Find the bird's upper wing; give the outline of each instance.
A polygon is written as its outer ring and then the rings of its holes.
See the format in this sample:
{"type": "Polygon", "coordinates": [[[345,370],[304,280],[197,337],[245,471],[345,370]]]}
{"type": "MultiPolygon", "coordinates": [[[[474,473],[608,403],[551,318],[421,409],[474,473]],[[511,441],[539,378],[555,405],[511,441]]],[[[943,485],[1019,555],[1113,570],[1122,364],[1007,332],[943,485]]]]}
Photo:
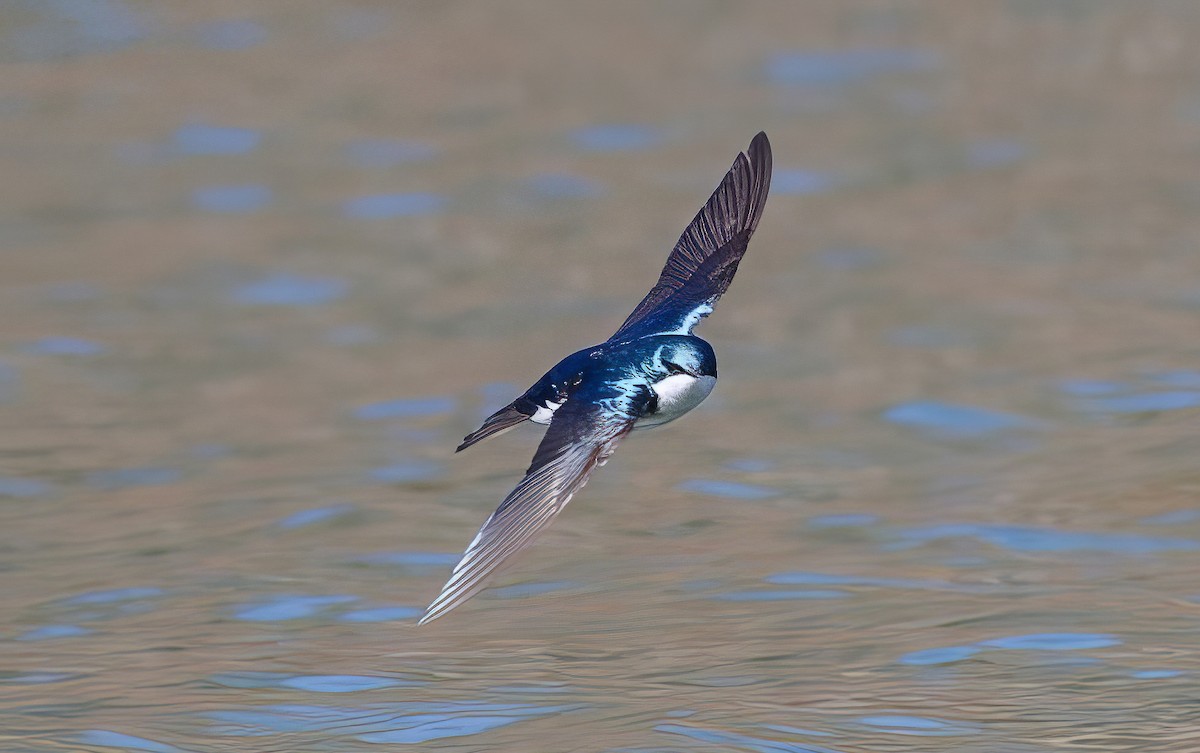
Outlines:
{"type": "Polygon", "coordinates": [[[729,286],[761,216],[770,185],[772,162],[771,148],[765,133],[759,132],[751,142],[747,152],[738,155],[731,168],[705,205],[685,230],[671,253],[657,283],[609,340],[655,334],[689,334],[699,321],[710,313],[716,302],[729,286]]]}
{"type": "Polygon", "coordinates": [[[430,605],[418,624],[434,620],[462,603],[483,588],[489,578],[503,562],[529,545],[550,523],[584,484],[593,470],[608,458],[649,404],[651,394],[647,385],[624,382],[600,382],[593,386],[584,384],[557,410],[525,476],[485,523],[467,549],[439,596],[430,605]]]}

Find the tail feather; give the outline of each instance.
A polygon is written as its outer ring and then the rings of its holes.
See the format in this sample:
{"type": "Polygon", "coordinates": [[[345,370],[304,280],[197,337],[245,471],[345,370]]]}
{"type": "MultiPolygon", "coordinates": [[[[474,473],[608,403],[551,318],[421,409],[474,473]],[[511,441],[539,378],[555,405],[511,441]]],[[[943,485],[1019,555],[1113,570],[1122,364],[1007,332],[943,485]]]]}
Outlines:
{"type": "Polygon", "coordinates": [[[465,437],[462,443],[457,447],[456,452],[461,451],[484,439],[507,430],[530,418],[532,414],[528,414],[522,411],[513,403],[499,410],[486,419],[479,429],[465,437]]]}

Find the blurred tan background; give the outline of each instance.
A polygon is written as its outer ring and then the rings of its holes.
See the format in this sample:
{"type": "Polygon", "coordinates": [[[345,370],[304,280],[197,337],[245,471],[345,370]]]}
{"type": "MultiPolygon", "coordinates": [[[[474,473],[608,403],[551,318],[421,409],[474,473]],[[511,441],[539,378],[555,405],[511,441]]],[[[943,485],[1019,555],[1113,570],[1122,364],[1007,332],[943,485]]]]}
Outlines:
{"type": "Polygon", "coordinates": [[[380,743],[461,750],[940,751],[1184,750],[1195,730],[1197,565],[1200,266],[1200,5],[1163,1],[491,3],[17,1],[0,6],[0,561],[4,573],[0,718],[5,750],[377,750],[380,743]],[[777,172],[763,222],[728,296],[699,331],[717,350],[722,383],[702,408],[675,425],[629,440],[543,539],[484,596],[427,629],[411,626],[481,522],[521,475],[539,435],[531,428],[453,457],[459,438],[565,354],[606,338],[651,285],[674,240],[757,130],[770,134],[777,172]]]}

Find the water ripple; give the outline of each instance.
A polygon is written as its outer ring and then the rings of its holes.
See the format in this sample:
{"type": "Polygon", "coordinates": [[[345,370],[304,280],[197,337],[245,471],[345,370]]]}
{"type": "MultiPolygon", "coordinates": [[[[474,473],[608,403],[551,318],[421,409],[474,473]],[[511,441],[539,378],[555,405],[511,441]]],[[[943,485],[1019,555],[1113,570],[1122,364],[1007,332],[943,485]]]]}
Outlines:
{"type": "Polygon", "coordinates": [[[81,338],[58,336],[53,336],[40,339],[23,347],[26,352],[42,355],[73,356],[92,356],[104,353],[108,349],[104,345],[94,341],[81,338]]]}
{"type": "Polygon", "coordinates": [[[702,742],[734,746],[761,753],[841,753],[826,747],[756,737],[745,734],[719,730],[715,730],[671,723],[654,726],[655,731],[682,736],[702,742]]]}
{"type": "Polygon", "coordinates": [[[472,735],[534,718],[576,710],[581,706],[539,706],[527,704],[504,704],[481,702],[413,702],[401,704],[374,705],[363,708],[346,708],[293,704],[265,706],[252,709],[208,712],[204,716],[222,724],[214,731],[225,736],[258,736],[276,733],[317,732],[351,735],[361,741],[377,743],[413,744],[439,739],[472,735]]]}
{"type": "Polygon", "coordinates": [[[299,511],[288,516],[276,523],[279,528],[290,530],[309,526],[344,517],[355,511],[355,506],[351,504],[336,504],[323,507],[299,511]]]}
{"type": "Polygon", "coordinates": [[[259,184],[233,184],[208,186],[195,189],[191,196],[192,206],[201,211],[217,213],[249,213],[258,211],[270,205],[273,200],[273,192],[269,187],[259,184]]]}
{"type": "Polygon", "coordinates": [[[422,417],[447,414],[455,410],[458,402],[453,398],[445,396],[433,396],[420,398],[403,398],[367,404],[355,409],[354,416],[359,419],[372,421],[389,419],[422,417]]]}
{"type": "Polygon", "coordinates": [[[905,546],[916,546],[947,538],[977,538],[995,546],[1015,551],[1032,552],[1053,552],[1094,551],[1118,554],[1144,554],[1174,551],[1194,551],[1200,548],[1200,541],[1180,538],[1160,537],[1134,534],[1067,531],[1055,529],[987,524],[942,524],[903,530],[899,535],[905,546]]]}
{"type": "Polygon", "coordinates": [[[702,479],[692,479],[680,483],[676,488],[685,492],[752,501],[764,500],[780,496],[781,491],[763,486],[738,482],[702,479]]]}
{"type": "Polygon", "coordinates": [[[659,145],[666,139],[663,132],[651,126],[632,124],[609,124],[584,127],[571,132],[569,138],[577,147],[589,151],[602,152],[651,149],[659,145]]]}
{"type": "Polygon", "coordinates": [[[99,729],[92,729],[82,732],[78,737],[79,742],[86,745],[117,748],[129,751],[146,751],[150,753],[188,753],[185,750],[172,745],[122,733],[99,729]]]}
{"type": "Polygon", "coordinates": [[[101,470],[88,473],[85,478],[86,484],[104,490],[115,490],[134,487],[168,485],[176,483],[182,479],[183,475],[179,469],[164,467],[154,467],[137,467],[101,470]]]}
{"type": "Polygon", "coordinates": [[[418,617],[423,613],[424,609],[408,606],[392,606],[388,607],[373,607],[345,612],[337,617],[338,621],[358,623],[391,622],[407,620],[418,617]]]}
{"type": "Polygon", "coordinates": [[[203,24],[194,30],[194,37],[199,45],[209,49],[233,51],[248,49],[266,41],[268,34],[266,26],[260,22],[247,19],[226,19],[203,24]]]}
{"type": "Polygon", "coordinates": [[[431,214],[439,212],[446,208],[448,201],[442,196],[430,193],[398,193],[388,194],[367,195],[346,201],[341,208],[345,216],[355,219],[384,219],[431,214]]]}
{"type": "Polygon", "coordinates": [[[1010,636],[983,641],[976,645],[991,648],[1025,650],[1075,650],[1101,648],[1118,645],[1122,642],[1114,636],[1106,634],[1076,633],[1040,633],[1010,636]]]}
{"type": "Polygon", "coordinates": [[[19,498],[30,498],[44,496],[52,492],[53,488],[49,483],[34,479],[0,476],[0,497],[19,498]]]}
{"type": "Polygon", "coordinates": [[[863,717],[858,720],[862,724],[895,734],[939,736],[950,735],[976,734],[980,731],[979,726],[930,718],[901,715],[879,715],[863,717]]]}
{"type": "Polygon", "coordinates": [[[255,129],[227,126],[217,126],[200,123],[193,123],[182,126],[176,130],[172,138],[173,151],[180,155],[245,155],[257,149],[263,138],[262,132],[255,129]]]}
{"type": "Polygon", "coordinates": [[[341,278],[333,277],[308,277],[285,273],[276,273],[253,282],[246,283],[234,289],[230,295],[233,302],[248,306],[293,306],[300,307],[325,305],[341,299],[349,290],[349,282],[341,278]]]}
{"type": "Polygon", "coordinates": [[[95,632],[91,629],[75,625],[65,624],[47,625],[27,631],[17,636],[15,640],[24,641],[40,641],[79,637],[89,635],[95,632]]]}
{"type": "Polygon", "coordinates": [[[951,404],[934,401],[914,401],[896,405],[886,410],[883,415],[887,421],[919,430],[938,437],[953,438],[974,438],[1014,431],[1044,428],[1044,423],[1027,417],[972,406],[951,404]]]}
{"type": "Polygon", "coordinates": [[[356,601],[359,597],[351,595],[328,595],[324,596],[304,595],[278,595],[266,600],[238,608],[233,617],[239,620],[257,622],[269,622],[295,620],[314,616],[332,606],[356,601]]]}
{"type": "Polygon", "coordinates": [[[807,589],[803,590],[777,590],[735,591],[718,594],[711,597],[713,600],[739,602],[763,602],[797,600],[822,600],[846,598],[852,596],[850,592],[834,589],[807,589]]]}
{"type": "Polygon", "coordinates": [[[866,48],[844,50],[783,52],[770,55],[764,67],[766,77],[771,84],[794,86],[838,87],[861,83],[885,74],[923,72],[938,68],[942,62],[940,56],[932,50],[895,48],[866,48]]]}

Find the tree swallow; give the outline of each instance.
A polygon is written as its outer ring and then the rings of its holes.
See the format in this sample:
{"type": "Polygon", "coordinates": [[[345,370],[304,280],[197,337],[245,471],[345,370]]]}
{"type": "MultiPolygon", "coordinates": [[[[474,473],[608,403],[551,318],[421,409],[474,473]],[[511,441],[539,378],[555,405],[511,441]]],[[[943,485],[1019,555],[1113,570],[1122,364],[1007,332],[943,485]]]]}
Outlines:
{"type": "Polygon", "coordinates": [[[566,356],[516,400],[494,413],[457,448],[457,452],[528,420],[549,426],[524,477],[486,521],[464,553],[438,597],[429,606],[418,624],[425,624],[447,613],[481,590],[504,561],[530,545],[583,486],[594,468],[604,464],[630,430],[665,424],[693,409],[708,396],[717,381],[716,360],[711,345],[691,332],[729,287],[761,216],[771,182],[772,154],[766,134],[760,132],[737,158],[709,200],[683,232],[653,288],[607,341],[566,356]]]}

